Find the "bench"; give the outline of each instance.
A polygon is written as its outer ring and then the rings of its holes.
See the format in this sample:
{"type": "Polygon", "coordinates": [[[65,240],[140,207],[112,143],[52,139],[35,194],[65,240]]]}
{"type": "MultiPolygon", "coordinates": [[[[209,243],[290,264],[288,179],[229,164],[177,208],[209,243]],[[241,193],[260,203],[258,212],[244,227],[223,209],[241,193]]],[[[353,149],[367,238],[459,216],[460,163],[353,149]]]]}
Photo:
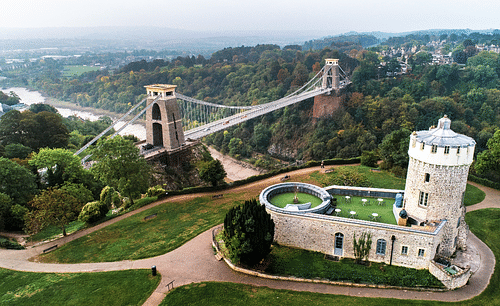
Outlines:
{"type": "Polygon", "coordinates": [[[218,199],[223,197],[225,195],[223,194],[216,194],[218,195],[214,195],[213,194],[212,199],[218,199]]]}
{"type": "Polygon", "coordinates": [[[332,168],[330,169],[328,169],[324,170],[324,173],[329,173],[334,172],[334,169],[332,168]]]}
{"type": "Polygon", "coordinates": [[[284,181],[285,181],[291,178],[289,177],[291,176],[286,175],[279,180],[284,181]]]}
{"type": "Polygon", "coordinates": [[[150,215],[149,215],[145,217],[144,216],[144,220],[148,220],[156,217],[157,215],[157,213],[154,214],[150,215]]]}
{"type": "Polygon", "coordinates": [[[57,244],[55,245],[43,250],[43,253],[49,252],[57,248],[58,246],[57,244]]]}
{"type": "Polygon", "coordinates": [[[334,208],[333,207],[329,207],[327,211],[325,213],[326,215],[330,215],[334,212],[334,208]]]}

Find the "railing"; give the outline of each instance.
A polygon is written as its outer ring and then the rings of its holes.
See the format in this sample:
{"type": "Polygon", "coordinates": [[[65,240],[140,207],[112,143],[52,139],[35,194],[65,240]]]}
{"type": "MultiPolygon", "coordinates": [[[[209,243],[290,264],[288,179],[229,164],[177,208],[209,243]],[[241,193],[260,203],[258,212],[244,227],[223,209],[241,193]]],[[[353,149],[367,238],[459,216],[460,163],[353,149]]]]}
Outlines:
{"type": "Polygon", "coordinates": [[[173,280],[165,286],[167,289],[167,291],[169,291],[173,289],[174,287],[173,283],[174,283],[175,280],[173,280]]]}

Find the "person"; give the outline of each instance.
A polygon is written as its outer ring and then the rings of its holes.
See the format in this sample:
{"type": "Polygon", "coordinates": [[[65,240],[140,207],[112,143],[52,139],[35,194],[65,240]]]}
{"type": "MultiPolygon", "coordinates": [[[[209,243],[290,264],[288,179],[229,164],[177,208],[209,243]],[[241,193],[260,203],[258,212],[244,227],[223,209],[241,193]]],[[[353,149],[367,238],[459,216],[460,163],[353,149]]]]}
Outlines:
{"type": "Polygon", "coordinates": [[[324,168],[324,160],[322,160],[321,163],[321,168],[324,168]]]}

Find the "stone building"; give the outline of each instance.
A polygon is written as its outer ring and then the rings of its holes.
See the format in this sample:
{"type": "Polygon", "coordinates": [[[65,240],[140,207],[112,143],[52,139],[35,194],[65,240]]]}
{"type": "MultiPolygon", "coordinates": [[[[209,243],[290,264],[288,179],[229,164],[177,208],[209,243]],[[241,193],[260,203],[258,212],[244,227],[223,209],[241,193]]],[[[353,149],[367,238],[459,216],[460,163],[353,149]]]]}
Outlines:
{"type": "Polygon", "coordinates": [[[439,120],[438,127],[425,131],[415,132],[411,135],[409,153],[410,158],[405,190],[396,190],[358,187],[332,186],[324,188],[302,183],[284,183],[270,186],[262,191],[259,198],[261,204],[266,206],[275,223],[275,240],[280,244],[319,252],[336,257],[354,258],[353,238],[364,232],[371,234],[373,244],[369,256],[370,261],[380,262],[419,269],[427,269],[451,289],[465,285],[471,274],[470,267],[446,266],[441,264],[439,259],[446,258],[445,262],[458,249],[466,250],[466,240],[468,229],[464,219],[465,213],[463,202],[468,172],[473,156],[475,143],[472,138],[453,132],[450,128],[451,121],[445,116],[439,120]],[[327,213],[330,204],[322,192],[342,197],[346,195],[381,198],[403,198],[397,203],[391,208],[397,224],[369,221],[331,215],[327,213]],[[277,194],[287,192],[295,188],[322,198],[324,202],[316,208],[304,209],[298,207],[280,208],[270,203],[271,198],[277,194]]]}

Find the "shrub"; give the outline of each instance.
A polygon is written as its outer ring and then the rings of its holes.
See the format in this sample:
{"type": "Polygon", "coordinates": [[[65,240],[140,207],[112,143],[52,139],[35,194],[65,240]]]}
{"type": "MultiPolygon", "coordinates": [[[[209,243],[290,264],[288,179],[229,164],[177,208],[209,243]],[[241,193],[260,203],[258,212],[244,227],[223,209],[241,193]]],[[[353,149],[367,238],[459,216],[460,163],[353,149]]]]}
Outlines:
{"type": "Polygon", "coordinates": [[[253,265],[257,263],[269,254],[274,236],[274,223],[270,216],[266,211],[264,206],[257,203],[255,199],[246,201],[242,206],[237,206],[231,209],[226,215],[224,222],[224,242],[229,252],[229,256],[232,262],[236,263],[240,262],[249,265],[253,265]]]}
{"type": "Polygon", "coordinates": [[[78,219],[83,222],[88,223],[92,223],[96,222],[105,217],[105,216],[108,211],[107,206],[106,204],[99,201],[93,201],[95,202],[90,202],[85,205],[79,215],[78,219]]]}
{"type": "Polygon", "coordinates": [[[378,158],[377,154],[373,151],[364,151],[361,156],[361,165],[363,165],[369,167],[375,167],[377,166],[378,158]]]}
{"type": "Polygon", "coordinates": [[[147,196],[149,197],[153,197],[158,196],[165,193],[165,189],[164,189],[159,185],[155,185],[157,186],[150,187],[147,191],[147,196]]]}
{"type": "Polygon", "coordinates": [[[114,188],[109,186],[105,186],[102,190],[100,196],[100,202],[107,207],[108,211],[110,209],[114,201],[114,198],[116,194],[116,192],[114,188]]]}

